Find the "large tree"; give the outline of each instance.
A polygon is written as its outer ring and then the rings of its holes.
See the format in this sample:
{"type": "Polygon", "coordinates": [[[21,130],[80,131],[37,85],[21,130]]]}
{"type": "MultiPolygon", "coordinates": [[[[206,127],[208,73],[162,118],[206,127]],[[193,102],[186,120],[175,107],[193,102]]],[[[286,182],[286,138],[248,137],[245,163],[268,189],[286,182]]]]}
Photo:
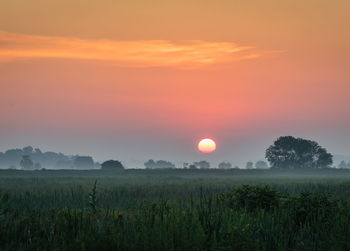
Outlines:
{"type": "Polygon", "coordinates": [[[277,139],[266,151],[266,159],[270,162],[271,168],[288,168],[292,169],[301,168],[326,168],[331,166],[333,162],[333,156],[320,146],[317,142],[300,138],[296,138],[291,136],[284,136],[277,139]]]}

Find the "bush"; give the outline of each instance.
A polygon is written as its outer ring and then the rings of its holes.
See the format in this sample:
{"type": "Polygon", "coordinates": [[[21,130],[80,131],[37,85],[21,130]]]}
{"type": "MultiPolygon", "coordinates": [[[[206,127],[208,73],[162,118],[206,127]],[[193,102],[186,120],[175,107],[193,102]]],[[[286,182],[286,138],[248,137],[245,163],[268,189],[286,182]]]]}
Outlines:
{"type": "Polygon", "coordinates": [[[262,187],[258,186],[254,186],[244,185],[243,187],[237,188],[231,192],[222,195],[222,198],[228,206],[234,209],[244,209],[248,211],[252,211],[258,209],[262,209],[269,210],[274,208],[278,206],[281,198],[281,194],[275,190],[273,190],[268,186],[264,186],[262,187]]]}
{"type": "Polygon", "coordinates": [[[338,207],[340,200],[332,199],[330,195],[323,193],[311,193],[308,191],[305,192],[301,192],[298,197],[293,197],[289,196],[285,202],[283,206],[285,210],[291,210],[294,220],[297,225],[303,225],[307,222],[311,223],[319,220],[323,221],[327,220],[330,216],[336,212],[338,212],[340,208],[338,207]]]}

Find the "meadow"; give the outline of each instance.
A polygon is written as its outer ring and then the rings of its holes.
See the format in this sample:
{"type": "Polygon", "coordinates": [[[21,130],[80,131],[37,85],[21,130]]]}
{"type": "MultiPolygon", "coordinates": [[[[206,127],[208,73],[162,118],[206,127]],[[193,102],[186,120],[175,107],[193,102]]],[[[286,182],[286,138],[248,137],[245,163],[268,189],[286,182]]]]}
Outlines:
{"type": "Polygon", "coordinates": [[[123,171],[103,170],[52,170],[32,171],[0,170],[0,250],[350,250],[350,170],[336,170],[332,169],[314,170],[177,170],[127,170],[123,171]]]}

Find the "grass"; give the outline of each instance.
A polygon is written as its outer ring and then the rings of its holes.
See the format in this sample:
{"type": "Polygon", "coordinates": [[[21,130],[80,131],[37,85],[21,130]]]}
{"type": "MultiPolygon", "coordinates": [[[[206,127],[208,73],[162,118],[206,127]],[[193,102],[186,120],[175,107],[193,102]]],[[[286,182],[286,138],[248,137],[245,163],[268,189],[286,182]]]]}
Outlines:
{"type": "Polygon", "coordinates": [[[69,170],[22,171],[10,170],[0,170],[0,250],[7,250],[350,250],[350,170],[308,170],[304,171],[262,170],[139,170],[111,171],[91,170],[87,171],[69,170]]]}

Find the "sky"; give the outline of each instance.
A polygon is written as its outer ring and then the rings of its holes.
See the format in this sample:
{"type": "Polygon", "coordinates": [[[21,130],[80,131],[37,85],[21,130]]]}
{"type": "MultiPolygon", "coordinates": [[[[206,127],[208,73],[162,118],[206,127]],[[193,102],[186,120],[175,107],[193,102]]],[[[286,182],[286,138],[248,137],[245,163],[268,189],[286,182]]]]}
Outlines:
{"type": "Polygon", "coordinates": [[[92,155],[96,160],[119,159],[131,166],[138,166],[149,158],[171,160],[177,163],[202,159],[217,162],[224,160],[238,165],[264,158],[265,149],[279,136],[288,135],[315,140],[334,154],[350,155],[350,46],[350,2],[346,0],[327,1],[323,0],[263,0],[214,0],[179,0],[175,1],[146,0],[98,0],[83,1],[61,0],[0,0],[0,151],[31,145],[42,149],[72,154],[92,155]],[[202,137],[211,137],[217,142],[217,151],[207,155],[197,151],[196,145],[202,137]]]}

